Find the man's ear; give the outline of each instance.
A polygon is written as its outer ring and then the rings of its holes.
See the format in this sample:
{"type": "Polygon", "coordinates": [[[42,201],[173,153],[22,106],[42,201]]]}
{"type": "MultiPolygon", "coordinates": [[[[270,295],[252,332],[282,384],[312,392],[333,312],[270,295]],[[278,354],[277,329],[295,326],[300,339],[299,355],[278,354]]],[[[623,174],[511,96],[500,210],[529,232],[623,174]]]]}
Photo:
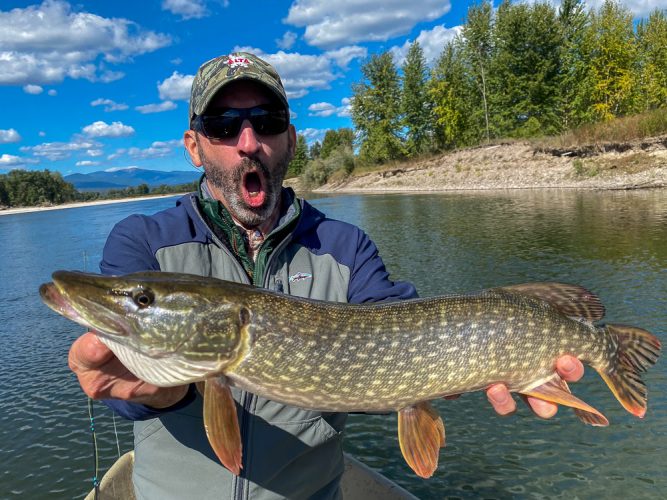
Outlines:
{"type": "Polygon", "coordinates": [[[294,125],[290,124],[288,130],[288,144],[290,152],[290,158],[293,159],[296,151],[297,139],[296,129],[295,129],[294,125]]]}
{"type": "Polygon", "coordinates": [[[197,142],[196,132],[190,129],[185,131],[183,136],[184,144],[186,150],[189,155],[190,159],[192,163],[195,167],[201,167],[203,163],[199,153],[199,148],[197,142]]]}

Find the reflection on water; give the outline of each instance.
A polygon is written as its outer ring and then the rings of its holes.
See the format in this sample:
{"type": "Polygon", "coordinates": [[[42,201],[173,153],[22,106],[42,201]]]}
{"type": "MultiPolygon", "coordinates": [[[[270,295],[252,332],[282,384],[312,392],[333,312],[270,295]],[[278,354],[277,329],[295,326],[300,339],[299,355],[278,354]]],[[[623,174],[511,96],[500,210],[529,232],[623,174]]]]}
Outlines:
{"type": "MultiPolygon", "coordinates": [[[[528,281],[556,280],[583,284],[600,295],[608,310],[606,320],[633,324],[649,329],[664,340],[667,329],[667,192],[661,191],[627,192],[516,191],[512,192],[403,195],[332,196],[315,198],[312,202],[330,216],[362,226],[377,243],[393,277],[414,281],[423,297],[528,281]]],[[[586,378],[572,389],[578,396],[605,412],[612,425],[605,429],[585,427],[566,409],[551,421],[538,420],[522,407],[513,417],[496,417],[482,394],[468,394],[457,400],[436,403],[446,423],[448,445],[441,453],[440,468],[428,482],[415,477],[402,460],[396,437],[396,416],[352,415],[348,429],[345,449],[422,498],[490,498],[533,497],[560,498],[660,498],[667,490],[666,463],[667,435],[667,370],[663,359],[645,376],[649,389],[649,412],[643,422],[622,410],[600,378],[589,369],[586,378]]],[[[67,347],[80,331],[70,322],[52,313],[38,301],[37,288],[56,268],[96,270],[104,240],[114,223],[132,212],[150,213],[173,204],[173,198],[132,203],[0,217],[0,274],[3,286],[0,295],[0,392],[3,396],[0,414],[0,498],[41,497],[78,498],[90,488],[94,465],[86,400],[66,366],[67,347]]],[[[101,404],[95,407],[102,470],[108,468],[118,454],[112,416],[101,404]]],[[[131,425],[117,420],[121,453],[131,448],[131,425]]]]}

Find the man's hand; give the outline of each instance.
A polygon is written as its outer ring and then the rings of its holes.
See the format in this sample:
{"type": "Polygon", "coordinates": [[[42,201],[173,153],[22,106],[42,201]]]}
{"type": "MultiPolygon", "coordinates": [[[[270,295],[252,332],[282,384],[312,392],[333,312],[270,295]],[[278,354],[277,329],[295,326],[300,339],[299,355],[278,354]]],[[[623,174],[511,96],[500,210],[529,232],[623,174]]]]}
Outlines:
{"type": "MultiPolygon", "coordinates": [[[[495,384],[487,389],[487,397],[496,412],[501,415],[506,415],[512,413],[516,410],[516,403],[511,396],[507,387],[501,384],[495,384]]],[[[584,372],[583,364],[576,358],[571,356],[563,356],[557,360],[556,368],[560,376],[567,382],[576,382],[583,376],[584,372]]],[[[523,396],[524,399],[536,415],[542,418],[550,418],[554,416],[558,409],[558,405],[554,403],[549,402],[532,397],[527,397],[523,396]]]]}
{"type": "Polygon", "coordinates": [[[75,373],[84,392],[92,399],[118,399],[146,405],[157,409],[166,408],[175,404],[185,397],[188,391],[188,385],[175,387],[161,388],[142,381],[127,370],[109,348],[104,345],[93,332],[88,332],[77,339],[71,347],[68,360],[70,369],[75,373]]]}

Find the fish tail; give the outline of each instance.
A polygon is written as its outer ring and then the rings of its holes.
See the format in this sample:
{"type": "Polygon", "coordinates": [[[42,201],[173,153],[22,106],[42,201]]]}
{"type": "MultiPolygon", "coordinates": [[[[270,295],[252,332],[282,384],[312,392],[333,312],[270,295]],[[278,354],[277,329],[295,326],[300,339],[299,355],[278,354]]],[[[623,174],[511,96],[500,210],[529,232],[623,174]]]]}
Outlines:
{"type": "Polygon", "coordinates": [[[608,324],[605,330],[617,339],[618,346],[615,358],[606,368],[596,368],[614,395],[627,411],[641,418],[645,416],[647,405],[647,388],[640,375],[656,362],[660,352],[661,344],[657,337],[645,330],[632,326],[608,324]]]}

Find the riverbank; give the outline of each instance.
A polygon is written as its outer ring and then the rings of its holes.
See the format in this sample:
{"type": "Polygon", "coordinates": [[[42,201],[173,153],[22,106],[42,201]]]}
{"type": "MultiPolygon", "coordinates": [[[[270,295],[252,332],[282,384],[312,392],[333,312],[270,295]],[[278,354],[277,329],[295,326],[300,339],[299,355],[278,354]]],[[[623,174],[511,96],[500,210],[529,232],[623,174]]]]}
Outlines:
{"type": "Polygon", "coordinates": [[[69,203],[57,205],[22,207],[0,209],[0,216],[34,212],[66,209],[83,207],[87,206],[102,205],[118,203],[124,203],[152,199],[156,199],[179,196],[182,194],[165,194],[163,195],[158,195],[116,199],[110,199],[81,202],[69,203]]]}
{"type": "MultiPolygon", "coordinates": [[[[394,164],[375,171],[353,175],[345,179],[328,183],[314,190],[322,193],[343,192],[431,192],[461,190],[535,189],[545,188],[603,190],[660,188],[667,187],[667,135],[622,144],[616,143],[600,144],[574,148],[563,148],[528,142],[503,143],[455,151],[415,161],[394,164]]],[[[292,187],[299,188],[298,183],[290,179],[292,187]]]]}

